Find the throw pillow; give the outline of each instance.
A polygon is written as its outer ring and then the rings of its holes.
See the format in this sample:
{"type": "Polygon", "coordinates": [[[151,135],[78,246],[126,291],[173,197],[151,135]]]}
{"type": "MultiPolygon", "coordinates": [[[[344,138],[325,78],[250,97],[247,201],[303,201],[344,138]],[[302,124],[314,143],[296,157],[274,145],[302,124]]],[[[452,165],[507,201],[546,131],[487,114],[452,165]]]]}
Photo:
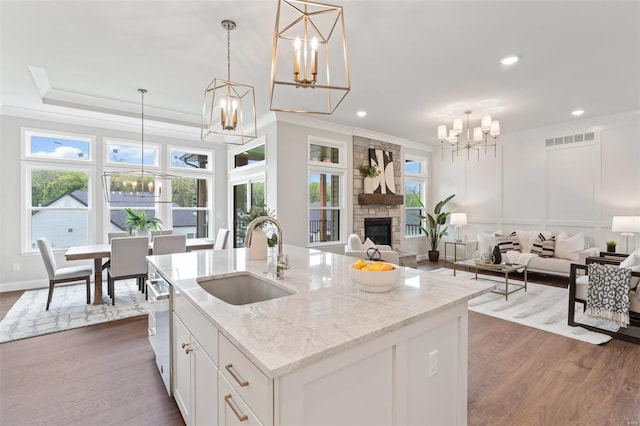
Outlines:
{"type": "Polygon", "coordinates": [[[637,265],[640,265],[640,249],[637,249],[621,262],[619,266],[621,267],[625,267],[630,268],[637,265]]]}
{"type": "Polygon", "coordinates": [[[495,241],[495,245],[499,247],[500,252],[503,254],[509,251],[521,251],[520,248],[519,240],[515,232],[513,232],[506,237],[496,237],[495,241]]]}
{"type": "Polygon", "coordinates": [[[362,249],[366,251],[370,248],[376,248],[376,246],[374,242],[368,237],[367,237],[365,241],[362,245],[362,249]]]}
{"type": "Polygon", "coordinates": [[[486,253],[490,253],[492,248],[495,243],[495,238],[501,236],[501,230],[494,232],[490,233],[480,232],[477,234],[478,246],[479,256],[486,253]]]}
{"type": "Polygon", "coordinates": [[[579,233],[569,238],[565,233],[560,233],[557,237],[555,244],[555,257],[575,261],[579,261],[579,252],[583,250],[585,246],[585,237],[583,233],[579,233]]]}
{"type": "Polygon", "coordinates": [[[555,236],[545,237],[544,233],[539,233],[538,236],[534,242],[532,247],[531,252],[540,256],[541,257],[553,257],[554,253],[555,245],[555,236]]]}

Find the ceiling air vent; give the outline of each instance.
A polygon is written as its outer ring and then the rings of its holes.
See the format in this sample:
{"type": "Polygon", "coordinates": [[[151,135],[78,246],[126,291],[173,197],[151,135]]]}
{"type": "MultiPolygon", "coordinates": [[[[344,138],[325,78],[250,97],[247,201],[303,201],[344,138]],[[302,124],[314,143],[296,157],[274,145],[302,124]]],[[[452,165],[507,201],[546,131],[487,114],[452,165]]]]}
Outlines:
{"type": "Polygon", "coordinates": [[[546,148],[557,146],[570,144],[574,145],[580,143],[589,142],[593,142],[595,139],[595,132],[586,132],[588,133],[573,134],[575,135],[559,136],[545,139],[545,146],[546,148]]]}

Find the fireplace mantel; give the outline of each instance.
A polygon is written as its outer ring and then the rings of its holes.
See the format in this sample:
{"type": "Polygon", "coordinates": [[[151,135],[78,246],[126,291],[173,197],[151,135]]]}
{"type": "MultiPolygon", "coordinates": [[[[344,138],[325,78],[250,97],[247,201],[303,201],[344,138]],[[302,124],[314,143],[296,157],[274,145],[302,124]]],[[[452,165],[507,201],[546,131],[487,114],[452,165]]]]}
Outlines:
{"type": "Polygon", "coordinates": [[[404,203],[404,196],[397,194],[377,194],[360,193],[358,196],[358,201],[360,205],[400,205],[404,203]]]}

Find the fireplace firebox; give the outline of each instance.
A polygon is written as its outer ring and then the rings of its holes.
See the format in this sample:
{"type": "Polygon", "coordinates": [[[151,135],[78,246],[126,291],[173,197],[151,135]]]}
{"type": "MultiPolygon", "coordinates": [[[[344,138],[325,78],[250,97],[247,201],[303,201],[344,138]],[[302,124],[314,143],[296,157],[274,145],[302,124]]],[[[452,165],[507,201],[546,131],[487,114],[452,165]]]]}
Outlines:
{"type": "Polygon", "coordinates": [[[376,245],[392,245],[392,218],[364,218],[364,228],[365,240],[368,236],[376,245]]]}

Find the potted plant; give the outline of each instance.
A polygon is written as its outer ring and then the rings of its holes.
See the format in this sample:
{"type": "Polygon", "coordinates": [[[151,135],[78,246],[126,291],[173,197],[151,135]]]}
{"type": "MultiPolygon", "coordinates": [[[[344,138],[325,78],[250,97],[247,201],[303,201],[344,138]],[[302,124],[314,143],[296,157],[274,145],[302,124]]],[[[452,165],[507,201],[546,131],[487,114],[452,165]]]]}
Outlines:
{"type": "Polygon", "coordinates": [[[606,244],[607,248],[607,252],[615,253],[616,249],[616,241],[607,241],[606,244]]]}
{"type": "Polygon", "coordinates": [[[381,170],[375,165],[370,165],[362,164],[358,169],[360,173],[364,178],[363,187],[364,193],[373,193],[376,186],[376,182],[374,178],[381,174],[381,170]]]}
{"type": "Polygon", "coordinates": [[[147,216],[147,214],[143,211],[137,211],[130,208],[125,208],[126,217],[125,222],[126,230],[130,236],[133,232],[135,230],[138,236],[148,235],[149,229],[156,230],[160,229],[160,225],[162,222],[159,218],[147,216]]]}
{"type": "MultiPolygon", "coordinates": [[[[454,194],[437,203],[434,208],[433,213],[426,212],[426,216],[419,215],[419,219],[426,220],[426,227],[421,224],[420,228],[423,234],[428,238],[431,248],[431,249],[428,253],[430,262],[438,262],[439,256],[438,245],[443,236],[448,235],[447,231],[448,227],[446,226],[447,218],[451,213],[455,212],[455,209],[447,211],[443,211],[443,207],[452,199],[456,196],[454,194]]],[[[419,198],[417,194],[414,194],[417,203],[421,208],[425,208],[422,202],[419,198]]]]}

